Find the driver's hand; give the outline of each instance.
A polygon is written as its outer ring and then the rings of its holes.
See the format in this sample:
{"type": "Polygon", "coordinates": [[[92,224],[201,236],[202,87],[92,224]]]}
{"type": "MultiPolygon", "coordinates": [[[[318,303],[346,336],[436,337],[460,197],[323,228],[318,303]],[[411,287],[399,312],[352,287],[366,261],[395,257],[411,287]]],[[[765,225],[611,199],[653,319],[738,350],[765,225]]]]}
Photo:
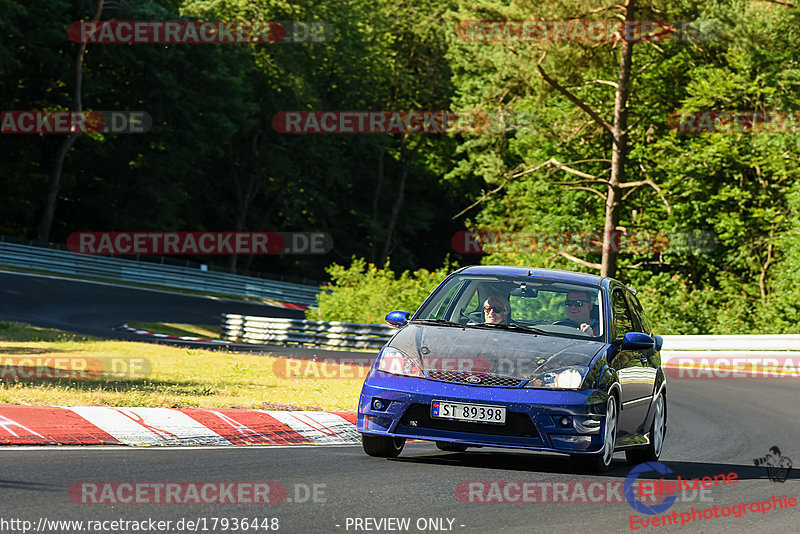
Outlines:
{"type": "Polygon", "coordinates": [[[588,324],[586,323],[582,323],[579,328],[579,330],[583,332],[588,334],[593,335],[593,331],[592,327],[588,324]]]}

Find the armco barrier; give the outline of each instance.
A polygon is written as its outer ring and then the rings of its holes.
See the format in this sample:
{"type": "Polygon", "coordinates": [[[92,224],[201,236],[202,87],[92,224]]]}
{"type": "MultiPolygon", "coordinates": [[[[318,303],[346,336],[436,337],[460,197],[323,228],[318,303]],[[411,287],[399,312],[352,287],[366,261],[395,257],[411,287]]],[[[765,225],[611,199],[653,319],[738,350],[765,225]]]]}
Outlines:
{"type": "Polygon", "coordinates": [[[107,280],[143,284],[168,288],[179,288],[228,295],[275,300],[308,306],[316,306],[316,295],[322,291],[319,287],[286,282],[269,280],[212,271],[204,271],[196,268],[157,264],[110,257],[79,254],[67,251],[5,242],[0,242],[0,265],[22,268],[54,273],[69,274],[107,280]]]}
{"type": "Polygon", "coordinates": [[[379,349],[397,330],[387,325],[299,320],[222,314],[221,335],[222,339],[231,341],[262,344],[298,344],[307,346],[379,349]]]}
{"type": "MultiPolygon", "coordinates": [[[[222,314],[221,337],[226,340],[249,343],[286,345],[297,344],[308,346],[362,348],[380,348],[396,332],[395,328],[386,325],[282,319],[222,314]]],[[[728,358],[757,357],[767,358],[776,357],[800,358],[800,335],[663,335],[664,343],[661,351],[662,365],[668,365],[681,357],[704,358],[724,357],[728,358]]]]}

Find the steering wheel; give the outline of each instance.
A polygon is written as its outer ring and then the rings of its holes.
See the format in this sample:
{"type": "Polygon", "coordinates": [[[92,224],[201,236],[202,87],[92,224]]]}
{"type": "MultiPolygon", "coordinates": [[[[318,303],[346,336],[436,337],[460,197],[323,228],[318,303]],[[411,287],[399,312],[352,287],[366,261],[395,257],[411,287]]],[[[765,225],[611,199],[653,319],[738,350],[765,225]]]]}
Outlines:
{"type": "Polygon", "coordinates": [[[567,319],[563,320],[559,320],[551,324],[554,325],[566,326],[574,328],[579,329],[581,325],[578,323],[574,321],[567,319]]]}
{"type": "MultiPolygon", "coordinates": [[[[459,312],[461,317],[467,320],[467,323],[482,323],[484,318],[482,310],[477,310],[466,314],[462,311],[459,312]]],[[[465,324],[460,321],[459,322],[461,324],[465,324]]]]}

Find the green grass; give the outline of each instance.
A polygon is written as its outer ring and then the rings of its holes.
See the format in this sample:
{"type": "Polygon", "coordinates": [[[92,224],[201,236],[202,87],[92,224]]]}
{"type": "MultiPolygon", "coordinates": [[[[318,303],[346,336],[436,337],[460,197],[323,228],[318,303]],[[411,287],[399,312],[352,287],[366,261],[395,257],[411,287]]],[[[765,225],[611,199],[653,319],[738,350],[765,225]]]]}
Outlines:
{"type": "MultiPolygon", "coordinates": [[[[286,378],[274,371],[286,368],[286,359],[228,352],[185,348],[147,343],[104,340],[82,335],[16,323],[0,322],[0,374],[4,377],[0,386],[0,403],[29,405],[94,406],[123,406],[292,409],[318,409],[336,411],[354,411],[363,379],[363,370],[340,365],[358,378],[330,379],[318,378],[312,373],[306,378],[286,378]],[[89,368],[104,370],[98,377],[76,376],[69,378],[27,378],[18,372],[36,359],[53,368],[52,375],[67,374],[72,362],[89,362],[89,368]],[[123,373],[109,374],[109,365],[112,361],[124,367],[134,361],[138,362],[140,371],[127,375],[123,373]]],[[[195,334],[206,331],[201,327],[182,325],[179,329],[195,334]]]]}

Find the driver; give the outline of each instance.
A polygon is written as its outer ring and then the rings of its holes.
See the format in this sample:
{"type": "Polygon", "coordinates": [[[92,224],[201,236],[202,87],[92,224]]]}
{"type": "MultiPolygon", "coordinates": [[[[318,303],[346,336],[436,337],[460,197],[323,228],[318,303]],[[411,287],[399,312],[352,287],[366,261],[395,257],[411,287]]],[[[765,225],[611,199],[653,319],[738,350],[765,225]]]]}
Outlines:
{"type": "Polygon", "coordinates": [[[483,308],[484,313],[485,323],[496,324],[508,324],[509,308],[508,302],[498,295],[491,295],[485,300],[483,308]]]}
{"type": "Polygon", "coordinates": [[[595,329],[592,325],[594,322],[590,314],[593,307],[589,293],[585,291],[569,291],[566,297],[565,308],[567,319],[577,325],[576,327],[583,332],[593,336],[596,335],[595,329]]]}

